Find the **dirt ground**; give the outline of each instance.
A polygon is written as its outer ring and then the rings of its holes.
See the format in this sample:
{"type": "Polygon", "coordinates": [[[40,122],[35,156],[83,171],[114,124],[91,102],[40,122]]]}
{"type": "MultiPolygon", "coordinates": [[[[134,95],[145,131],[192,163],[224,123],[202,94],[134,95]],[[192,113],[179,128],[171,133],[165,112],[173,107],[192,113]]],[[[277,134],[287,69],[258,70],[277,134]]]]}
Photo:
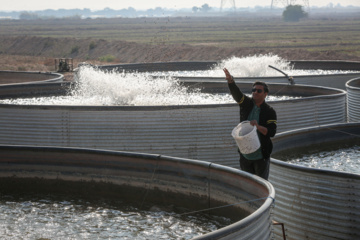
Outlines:
{"type": "Polygon", "coordinates": [[[312,52],[299,48],[290,49],[274,48],[265,49],[249,48],[223,48],[205,45],[197,45],[195,46],[183,44],[175,45],[158,45],[142,44],[131,42],[96,40],[96,48],[89,50],[88,47],[92,39],[58,38],[51,39],[53,47],[44,48],[44,41],[50,42],[48,38],[30,37],[18,37],[16,38],[4,38],[0,39],[3,45],[8,45],[5,51],[0,52],[0,70],[21,71],[36,71],[51,72],[56,71],[55,59],[64,57],[73,59],[74,69],[80,62],[86,62],[97,65],[103,65],[125,63],[169,62],[174,61],[220,61],[234,56],[239,57],[251,56],[265,54],[272,54],[277,55],[287,60],[335,60],[360,61],[360,56],[351,56],[334,51],[312,52]],[[78,45],[80,50],[73,53],[64,55],[63,52],[71,52],[70,46],[78,45]],[[110,53],[114,58],[106,61],[99,61],[100,57],[110,53]],[[87,49],[86,51],[80,49],[87,49]]]}

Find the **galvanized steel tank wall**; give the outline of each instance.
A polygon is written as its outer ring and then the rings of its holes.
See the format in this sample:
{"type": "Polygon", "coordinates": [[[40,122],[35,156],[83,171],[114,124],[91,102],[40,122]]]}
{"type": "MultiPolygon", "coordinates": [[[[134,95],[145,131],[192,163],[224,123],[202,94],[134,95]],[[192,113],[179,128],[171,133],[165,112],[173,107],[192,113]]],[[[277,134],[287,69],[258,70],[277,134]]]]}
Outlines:
{"type": "MultiPolygon", "coordinates": [[[[237,148],[235,142],[231,136],[231,131],[239,122],[239,106],[235,104],[180,106],[157,106],[149,107],[117,106],[111,107],[101,106],[97,107],[81,106],[34,106],[6,105],[2,104],[0,108],[0,144],[75,147],[128,151],[170,155],[171,156],[203,160],[239,168],[237,148]]],[[[274,91],[282,91],[287,94],[301,94],[308,97],[293,100],[270,102],[277,112],[278,118],[278,133],[295,128],[342,122],[346,121],[345,92],[340,90],[301,86],[294,86],[275,84],[269,87],[274,91]]],[[[204,87],[205,91],[228,91],[227,84],[223,83],[210,83],[204,87]]],[[[243,89],[251,89],[251,83],[240,83],[239,86],[243,89]]],[[[11,92],[15,94],[15,90],[6,88],[5,95],[11,92]]],[[[53,84],[56,92],[60,85],[53,84]]],[[[18,91],[23,92],[24,88],[18,91]]]]}
{"type": "Polygon", "coordinates": [[[0,85],[7,84],[15,84],[30,83],[34,83],[55,82],[61,82],[65,79],[63,75],[58,73],[42,72],[32,72],[10,71],[0,71],[0,85]]]}
{"type": "MultiPolygon", "coordinates": [[[[295,82],[297,84],[302,84],[316,86],[322,86],[336,88],[346,90],[345,85],[348,80],[351,79],[360,77],[360,62],[348,61],[324,61],[320,60],[316,61],[300,60],[295,61],[290,61],[290,64],[296,69],[316,70],[320,69],[325,70],[329,70],[356,71],[356,73],[351,73],[320,75],[310,75],[294,76],[295,82]]],[[[108,65],[98,66],[100,69],[105,70],[132,71],[144,72],[161,71],[181,71],[208,70],[215,66],[219,62],[208,61],[210,62],[168,62],[146,63],[125,64],[113,65],[108,65]]],[[[259,78],[247,77],[243,77],[237,78],[237,81],[250,81],[254,83],[255,79],[271,83],[288,83],[288,79],[283,76],[278,77],[263,77],[259,78]]],[[[182,81],[193,81],[197,82],[204,81],[202,82],[215,81],[224,81],[224,77],[210,77],[178,77],[182,81]]]]}
{"type": "MultiPolygon", "coordinates": [[[[276,205],[274,211],[274,220],[285,224],[287,239],[291,240],[296,239],[300,240],[305,239],[360,239],[360,175],[356,174],[309,168],[286,163],[272,158],[271,163],[269,180],[275,188],[276,192],[276,205]]],[[[347,124],[338,124],[328,125],[291,131],[279,134],[274,140],[274,147],[273,156],[277,153],[284,150],[292,151],[298,147],[309,147],[314,144],[326,144],[343,141],[360,143],[360,123],[349,123],[347,124]]],[[[282,239],[282,233],[280,229],[274,228],[277,239],[282,239]]]]}
{"type": "Polygon", "coordinates": [[[207,70],[214,66],[218,62],[210,61],[200,61],[196,62],[163,62],[141,63],[120,64],[114,65],[102,65],[97,67],[102,70],[116,70],[120,72],[124,71],[129,72],[127,71],[136,72],[149,72],[166,71],[164,72],[173,71],[184,71],[203,70],[207,70]]]}
{"type": "MultiPolygon", "coordinates": [[[[106,70],[111,70],[116,69],[119,71],[136,71],[141,72],[164,71],[181,71],[188,70],[186,71],[199,70],[209,70],[220,62],[212,61],[194,61],[192,62],[163,62],[141,63],[120,64],[112,65],[101,65],[97,67],[106,70]]],[[[350,61],[340,61],[312,60],[291,60],[290,65],[295,69],[299,69],[316,70],[320,69],[325,70],[360,71],[360,62],[350,61]]]]}
{"type": "Polygon", "coordinates": [[[75,196],[79,196],[83,191],[86,196],[97,194],[100,189],[102,198],[113,198],[140,203],[145,202],[163,206],[174,205],[194,211],[206,211],[206,213],[227,217],[234,221],[231,225],[200,236],[194,239],[271,239],[272,220],[270,215],[275,194],[273,187],[270,183],[260,178],[235,169],[206,162],[155,155],[85,149],[13,146],[0,146],[0,181],[3,185],[8,184],[7,188],[1,188],[0,192],[17,190],[21,193],[25,191],[37,192],[41,189],[50,188],[52,192],[75,196]],[[24,189],[24,184],[29,185],[24,189]],[[70,189],[62,186],[70,186],[70,189]]]}
{"type": "Polygon", "coordinates": [[[360,62],[354,61],[343,61],[337,60],[339,61],[329,60],[292,60],[294,61],[290,61],[291,65],[296,69],[311,69],[315,70],[319,69],[326,70],[340,70],[347,71],[345,70],[354,71],[360,71],[360,62]]]}
{"type": "Polygon", "coordinates": [[[360,78],[356,79],[354,79],[349,81],[346,83],[347,97],[347,113],[348,121],[351,122],[360,122],[360,78]]]}
{"type": "MultiPolygon", "coordinates": [[[[300,85],[321,86],[335,88],[345,90],[346,88],[346,82],[351,79],[360,77],[360,73],[351,73],[347,74],[340,74],[318,75],[307,75],[295,76],[294,79],[296,85],[300,85]]],[[[261,77],[257,78],[243,77],[235,78],[235,82],[253,82],[256,80],[262,81],[268,83],[277,83],[288,84],[289,82],[287,78],[283,77],[261,77]]],[[[224,81],[224,77],[178,77],[181,81],[188,82],[213,82],[224,81]]]]}

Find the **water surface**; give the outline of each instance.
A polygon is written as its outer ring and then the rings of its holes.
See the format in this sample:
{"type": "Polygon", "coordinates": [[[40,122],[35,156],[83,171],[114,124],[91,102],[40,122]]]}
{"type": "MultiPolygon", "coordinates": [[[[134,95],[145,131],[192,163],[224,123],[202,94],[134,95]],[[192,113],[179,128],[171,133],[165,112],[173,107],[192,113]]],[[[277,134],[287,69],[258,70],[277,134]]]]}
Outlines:
{"type": "Polygon", "coordinates": [[[282,157],[282,159],[286,159],[288,163],[294,164],[307,167],[320,169],[337,171],[358,174],[360,174],[360,145],[355,145],[350,147],[342,147],[338,149],[330,149],[322,151],[318,151],[314,153],[309,153],[298,156],[286,157],[282,157]]]}
{"type": "Polygon", "coordinates": [[[140,210],[136,207],[119,201],[102,200],[92,201],[81,199],[75,199],[61,196],[31,195],[24,196],[2,195],[0,198],[0,233],[1,239],[62,239],[162,239],[189,239],[218,229],[232,223],[226,218],[207,215],[199,213],[197,214],[176,214],[171,207],[165,211],[159,207],[153,206],[145,210],[140,210]]]}

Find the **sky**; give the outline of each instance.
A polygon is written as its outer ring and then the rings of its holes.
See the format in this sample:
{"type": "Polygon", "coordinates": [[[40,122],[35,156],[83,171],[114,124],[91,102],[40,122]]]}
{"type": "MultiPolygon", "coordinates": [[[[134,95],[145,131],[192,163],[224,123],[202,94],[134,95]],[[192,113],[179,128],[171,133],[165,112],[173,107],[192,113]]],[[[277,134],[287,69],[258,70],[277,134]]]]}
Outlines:
{"type": "MultiPolygon", "coordinates": [[[[138,10],[144,10],[159,7],[173,9],[200,7],[205,4],[207,4],[211,7],[220,7],[222,1],[226,2],[225,7],[231,7],[232,0],[157,0],[102,0],[98,1],[88,0],[62,0],[58,1],[40,0],[10,0],[0,6],[0,11],[30,11],[50,9],[82,9],[87,8],[93,10],[101,10],[105,8],[109,8],[117,10],[132,7],[138,10]]],[[[310,5],[319,7],[326,6],[330,3],[336,5],[339,3],[343,6],[353,5],[354,6],[360,6],[360,0],[308,0],[310,5]]],[[[236,7],[272,6],[271,5],[272,0],[235,0],[236,7]]],[[[303,5],[306,0],[296,0],[295,3],[303,5]]],[[[286,0],[276,0],[276,2],[286,2],[286,0]]]]}

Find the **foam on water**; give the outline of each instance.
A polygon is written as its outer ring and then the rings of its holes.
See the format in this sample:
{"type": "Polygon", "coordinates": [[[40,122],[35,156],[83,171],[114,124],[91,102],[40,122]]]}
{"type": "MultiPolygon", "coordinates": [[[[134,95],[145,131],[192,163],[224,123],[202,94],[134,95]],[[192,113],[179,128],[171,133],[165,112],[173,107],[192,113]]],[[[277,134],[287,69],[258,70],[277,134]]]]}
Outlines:
{"type": "Polygon", "coordinates": [[[190,239],[196,236],[210,232],[226,226],[232,223],[228,218],[202,214],[189,214],[181,215],[171,211],[171,212],[148,210],[141,210],[134,206],[125,204],[120,201],[107,201],[103,199],[98,201],[91,201],[74,198],[65,198],[62,196],[49,195],[45,196],[23,196],[19,197],[15,196],[2,195],[0,198],[0,234],[2,239],[120,239],[190,239]]]}
{"type": "Polygon", "coordinates": [[[355,146],[347,148],[342,148],[337,150],[329,151],[323,151],[313,154],[305,154],[298,158],[294,158],[288,161],[290,163],[308,167],[313,168],[329,170],[352,173],[356,174],[360,174],[360,146],[355,145],[355,146]]]}

